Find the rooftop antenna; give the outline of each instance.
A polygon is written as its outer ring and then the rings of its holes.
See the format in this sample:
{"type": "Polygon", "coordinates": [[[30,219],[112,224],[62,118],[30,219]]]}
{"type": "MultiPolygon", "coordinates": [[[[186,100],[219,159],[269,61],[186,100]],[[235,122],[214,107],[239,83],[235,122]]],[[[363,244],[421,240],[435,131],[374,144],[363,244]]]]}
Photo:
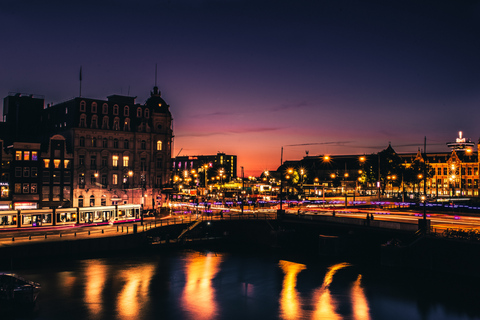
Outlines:
{"type": "Polygon", "coordinates": [[[80,84],[79,93],[79,97],[81,97],[82,93],[81,94],[82,90],[82,66],[80,66],[79,79],[80,84]]]}

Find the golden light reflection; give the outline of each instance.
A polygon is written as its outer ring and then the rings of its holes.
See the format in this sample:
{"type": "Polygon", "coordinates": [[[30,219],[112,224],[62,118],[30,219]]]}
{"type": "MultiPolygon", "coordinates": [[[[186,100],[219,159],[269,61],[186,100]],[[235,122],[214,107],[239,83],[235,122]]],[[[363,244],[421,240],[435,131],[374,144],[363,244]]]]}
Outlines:
{"type": "Polygon", "coordinates": [[[124,270],[118,275],[124,279],[125,283],[117,299],[117,308],[120,319],[142,319],[140,312],[145,305],[149,303],[149,290],[150,282],[155,270],[154,264],[148,264],[124,270]]]}
{"type": "Polygon", "coordinates": [[[74,286],[75,282],[78,278],[70,271],[64,271],[66,272],[61,272],[59,275],[59,279],[57,283],[61,284],[62,285],[58,286],[61,291],[62,296],[67,297],[71,296],[72,294],[72,289],[74,286]]]}
{"type": "Polygon", "coordinates": [[[280,295],[280,315],[282,319],[296,319],[301,318],[301,303],[299,300],[298,293],[295,289],[298,275],[302,270],[307,269],[305,265],[288,261],[281,260],[279,264],[285,274],[284,278],[283,283],[282,291],[280,295]]]}
{"type": "Polygon", "coordinates": [[[197,253],[189,253],[186,258],[186,284],[181,299],[182,306],[189,314],[189,318],[194,319],[212,319],[216,317],[218,308],[215,296],[215,290],[212,281],[220,269],[220,265],[223,260],[222,255],[211,253],[205,255],[201,255],[197,253]]]}
{"type": "Polygon", "coordinates": [[[85,303],[90,314],[91,319],[98,318],[102,310],[102,292],[105,285],[105,281],[106,267],[103,262],[94,260],[90,260],[86,262],[85,271],[86,276],[85,277],[85,293],[84,297],[85,303]]]}
{"type": "Polygon", "coordinates": [[[371,319],[368,301],[365,295],[364,290],[361,286],[361,280],[362,276],[358,275],[357,279],[353,285],[351,291],[351,295],[353,315],[353,320],[367,320],[371,319]]]}
{"type": "Polygon", "coordinates": [[[329,268],[324,278],[323,284],[320,288],[315,291],[313,295],[315,303],[315,308],[313,318],[316,319],[342,319],[342,316],[336,313],[336,308],[338,303],[332,297],[329,288],[330,285],[336,272],[341,269],[351,265],[347,263],[340,263],[334,265],[329,268]]]}

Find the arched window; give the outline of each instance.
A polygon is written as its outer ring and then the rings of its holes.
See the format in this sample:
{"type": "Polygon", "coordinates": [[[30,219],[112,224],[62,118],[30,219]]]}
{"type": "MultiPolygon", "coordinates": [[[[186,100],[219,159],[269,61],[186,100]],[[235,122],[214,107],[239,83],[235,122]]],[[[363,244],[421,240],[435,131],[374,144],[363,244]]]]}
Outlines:
{"type": "Polygon", "coordinates": [[[92,102],[91,108],[91,112],[94,113],[98,112],[97,111],[97,104],[96,102],[92,102]]]}
{"type": "Polygon", "coordinates": [[[108,116],[104,116],[102,120],[102,129],[107,129],[108,131],[109,127],[109,123],[108,125],[109,120],[108,116]]]}
{"type": "Polygon", "coordinates": [[[118,115],[119,110],[119,106],[118,105],[114,105],[113,108],[113,113],[114,115],[118,115]]]}
{"type": "Polygon", "coordinates": [[[98,128],[98,117],[97,115],[93,115],[92,117],[91,124],[91,128],[95,129],[98,128]]]}
{"type": "Polygon", "coordinates": [[[118,139],[114,139],[113,142],[113,148],[114,148],[118,149],[119,147],[118,139]]]}
{"type": "Polygon", "coordinates": [[[108,142],[107,138],[103,138],[102,143],[102,147],[104,148],[108,148],[108,142]]]}
{"type": "Polygon", "coordinates": [[[118,117],[115,117],[114,119],[113,130],[120,130],[120,126],[119,123],[120,121],[118,117]]]}
{"type": "Polygon", "coordinates": [[[81,147],[85,147],[85,137],[81,136],[79,139],[79,146],[81,147]]]}
{"type": "Polygon", "coordinates": [[[156,146],[157,144],[157,149],[158,151],[162,150],[162,141],[160,140],[158,140],[156,146]]]}
{"type": "Polygon", "coordinates": [[[106,206],[106,195],[102,195],[101,200],[101,206],[106,206]]]}
{"type": "Polygon", "coordinates": [[[95,199],[94,195],[91,195],[90,198],[90,204],[91,208],[93,206],[95,206],[95,199]]]}
{"type": "Polygon", "coordinates": [[[80,117],[80,122],[79,126],[82,127],[86,127],[86,116],[85,114],[81,114],[80,117]]]}
{"type": "Polygon", "coordinates": [[[102,113],[104,114],[108,114],[108,104],[106,103],[104,103],[102,107],[102,113]]]}
{"type": "Polygon", "coordinates": [[[92,142],[92,147],[97,147],[97,139],[94,137],[92,137],[91,144],[92,142]]]}
{"type": "Polygon", "coordinates": [[[78,198],[78,207],[83,207],[84,205],[84,200],[82,195],[81,194],[78,198]]]}
{"type": "Polygon", "coordinates": [[[124,126],[123,130],[126,131],[130,131],[130,120],[129,118],[125,118],[124,125],[124,126]]]}
{"type": "Polygon", "coordinates": [[[129,141],[130,140],[126,139],[124,141],[124,147],[125,149],[129,149],[129,141]]]}
{"type": "Polygon", "coordinates": [[[144,150],[146,149],[146,142],[147,141],[143,140],[141,142],[141,149],[144,150]]]}
{"type": "Polygon", "coordinates": [[[81,101],[80,104],[80,112],[85,112],[86,110],[86,103],[85,101],[81,101]]]}
{"type": "Polygon", "coordinates": [[[129,106],[124,106],[124,116],[128,117],[129,115],[129,106]]]}
{"type": "Polygon", "coordinates": [[[149,118],[149,109],[145,109],[145,117],[148,118],[149,118]]]}
{"type": "Polygon", "coordinates": [[[139,106],[137,109],[137,117],[142,117],[142,110],[139,106]]]}

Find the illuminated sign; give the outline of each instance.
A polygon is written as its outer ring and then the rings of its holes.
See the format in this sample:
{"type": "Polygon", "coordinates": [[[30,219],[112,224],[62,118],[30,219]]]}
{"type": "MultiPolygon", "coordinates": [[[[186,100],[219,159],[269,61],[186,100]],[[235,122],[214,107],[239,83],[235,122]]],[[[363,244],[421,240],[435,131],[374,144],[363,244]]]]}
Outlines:
{"type": "Polygon", "coordinates": [[[18,203],[14,203],[14,208],[15,210],[32,209],[37,209],[38,207],[37,203],[27,202],[16,202],[18,203]]]}
{"type": "Polygon", "coordinates": [[[9,183],[7,182],[0,182],[0,186],[9,186],[9,183]]]}
{"type": "Polygon", "coordinates": [[[188,159],[191,160],[197,160],[198,158],[197,157],[189,156],[188,159]]]}

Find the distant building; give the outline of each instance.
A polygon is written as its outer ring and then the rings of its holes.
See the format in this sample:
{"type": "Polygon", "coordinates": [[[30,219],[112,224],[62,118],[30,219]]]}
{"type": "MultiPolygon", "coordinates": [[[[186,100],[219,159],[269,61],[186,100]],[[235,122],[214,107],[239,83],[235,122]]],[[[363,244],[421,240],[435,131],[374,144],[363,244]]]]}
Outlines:
{"type": "Polygon", "coordinates": [[[196,181],[196,184],[201,187],[205,187],[205,178],[209,183],[222,182],[228,182],[237,179],[237,155],[228,155],[224,153],[218,153],[215,155],[203,155],[179,156],[173,159],[173,173],[174,177],[180,178],[184,181],[186,177],[196,181]]]}

